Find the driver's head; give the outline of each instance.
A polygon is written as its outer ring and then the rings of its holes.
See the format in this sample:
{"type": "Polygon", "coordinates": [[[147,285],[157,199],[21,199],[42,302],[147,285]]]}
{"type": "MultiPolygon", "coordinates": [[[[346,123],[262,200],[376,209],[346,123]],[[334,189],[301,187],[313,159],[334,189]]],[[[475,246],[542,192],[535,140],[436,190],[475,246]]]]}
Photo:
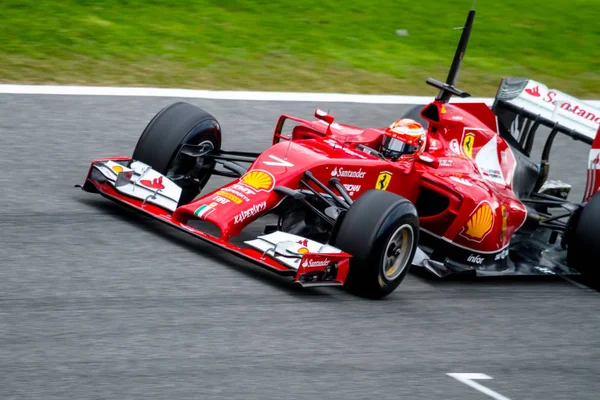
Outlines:
{"type": "Polygon", "coordinates": [[[386,129],[382,144],[382,154],[386,157],[396,160],[402,155],[409,154],[419,153],[424,150],[426,142],[426,131],[421,124],[411,119],[406,118],[397,120],[386,129]]]}

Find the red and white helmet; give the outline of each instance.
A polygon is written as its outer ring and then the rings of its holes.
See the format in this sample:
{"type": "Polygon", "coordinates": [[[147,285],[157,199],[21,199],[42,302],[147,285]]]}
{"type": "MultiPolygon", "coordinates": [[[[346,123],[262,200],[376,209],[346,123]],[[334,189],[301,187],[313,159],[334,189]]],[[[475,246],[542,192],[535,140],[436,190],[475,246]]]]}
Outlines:
{"type": "Polygon", "coordinates": [[[402,155],[420,153],[425,149],[427,132],[421,124],[411,119],[405,118],[395,121],[386,129],[382,144],[382,154],[386,157],[396,160],[402,155]]]}

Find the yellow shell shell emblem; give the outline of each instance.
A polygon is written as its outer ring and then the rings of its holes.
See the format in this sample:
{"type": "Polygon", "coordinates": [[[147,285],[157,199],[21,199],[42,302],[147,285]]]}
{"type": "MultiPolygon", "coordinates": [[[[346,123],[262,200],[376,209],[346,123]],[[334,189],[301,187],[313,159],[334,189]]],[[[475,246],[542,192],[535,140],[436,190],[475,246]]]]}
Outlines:
{"type": "Polygon", "coordinates": [[[252,170],[242,177],[242,182],[246,185],[250,187],[259,191],[270,191],[273,189],[275,181],[274,177],[268,172],[261,170],[252,170]]]}
{"type": "Polygon", "coordinates": [[[493,212],[489,204],[485,203],[479,207],[467,223],[462,233],[463,236],[470,240],[479,242],[490,232],[493,226],[493,212]]]}
{"type": "Polygon", "coordinates": [[[116,166],[112,166],[113,171],[118,174],[119,173],[124,171],[123,167],[119,165],[114,165],[116,166]]]}
{"type": "Polygon", "coordinates": [[[297,252],[300,254],[305,254],[309,252],[309,249],[305,247],[302,247],[297,250],[297,252]]]}

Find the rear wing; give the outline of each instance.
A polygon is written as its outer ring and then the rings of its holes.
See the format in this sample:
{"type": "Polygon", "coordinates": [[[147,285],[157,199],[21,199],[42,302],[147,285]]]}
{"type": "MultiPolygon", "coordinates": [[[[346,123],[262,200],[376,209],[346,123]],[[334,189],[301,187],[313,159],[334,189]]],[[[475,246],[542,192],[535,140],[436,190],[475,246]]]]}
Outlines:
{"type": "Polygon", "coordinates": [[[491,109],[498,117],[499,133],[526,155],[530,156],[536,132],[540,125],[550,129],[550,133],[543,150],[540,168],[544,180],[547,175],[549,166],[549,155],[554,138],[558,132],[591,145],[589,160],[587,185],[584,196],[584,202],[600,189],[600,156],[600,108],[596,106],[554,89],[550,89],[544,84],[525,78],[503,78],[500,84],[491,109]]]}
{"type": "MultiPolygon", "coordinates": [[[[600,109],[574,97],[554,89],[550,89],[544,84],[525,78],[504,78],[501,82],[492,107],[504,127],[508,129],[512,135],[518,139],[522,139],[521,135],[527,135],[533,124],[537,126],[542,125],[558,131],[591,145],[596,135],[600,122],[600,109]],[[524,129],[528,123],[528,129],[524,129]]],[[[521,143],[528,154],[530,150],[526,148],[526,143],[521,143]]]]}

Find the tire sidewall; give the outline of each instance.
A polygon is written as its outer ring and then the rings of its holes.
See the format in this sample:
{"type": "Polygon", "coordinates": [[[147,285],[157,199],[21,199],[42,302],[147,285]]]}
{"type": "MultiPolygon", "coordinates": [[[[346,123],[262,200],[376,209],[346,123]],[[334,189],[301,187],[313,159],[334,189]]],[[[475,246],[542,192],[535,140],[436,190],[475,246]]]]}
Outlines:
{"type": "Polygon", "coordinates": [[[419,225],[417,213],[413,204],[405,198],[392,193],[373,190],[362,195],[351,207],[342,220],[333,244],[352,255],[350,262],[350,268],[345,286],[348,291],[361,296],[371,298],[381,298],[387,296],[396,289],[405,277],[409,270],[418,245],[419,231],[419,225]],[[383,271],[386,248],[395,232],[405,223],[412,227],[413,241],[409,256],[408,263],[400,274],[392,280],[385,279],[383,271]],[[374,208],[378,210],[378,215],[373,213],[374,208]]]}
{"type": "Polygon", "coordinates": [[[221,127],[217,120],[210,114],[200,108],[185,102],[176,102],[160,110],[149,122],[140,136],[133,153],[132,159],[146,163],[158,172],[170,178],[174,175],[187,175],[194,179],[181,180],[176,183],[182,188],[179,205],[185,204],[193,200],[201,191],[212,175],[211,170],[216,162],[187,156],[180,154],[182,146],[186,144],[198,144],[209,140],[213,145],[214,151],[219,151],[221,147],[221,127]],[[203,162],[205,167],[200,168],[203,162]]]}
{"type": "Polygon", "coordinates": [[[597,228],[600,224],[600,192],[597,192],[578,215],[574,215],[577,219],[573,228],[568,237],[568,245],[567,262],[570,267],[575,269],[594,285],[600,285],[600,268],[597,264],[600,257],[600,235],[597,228]]]}

